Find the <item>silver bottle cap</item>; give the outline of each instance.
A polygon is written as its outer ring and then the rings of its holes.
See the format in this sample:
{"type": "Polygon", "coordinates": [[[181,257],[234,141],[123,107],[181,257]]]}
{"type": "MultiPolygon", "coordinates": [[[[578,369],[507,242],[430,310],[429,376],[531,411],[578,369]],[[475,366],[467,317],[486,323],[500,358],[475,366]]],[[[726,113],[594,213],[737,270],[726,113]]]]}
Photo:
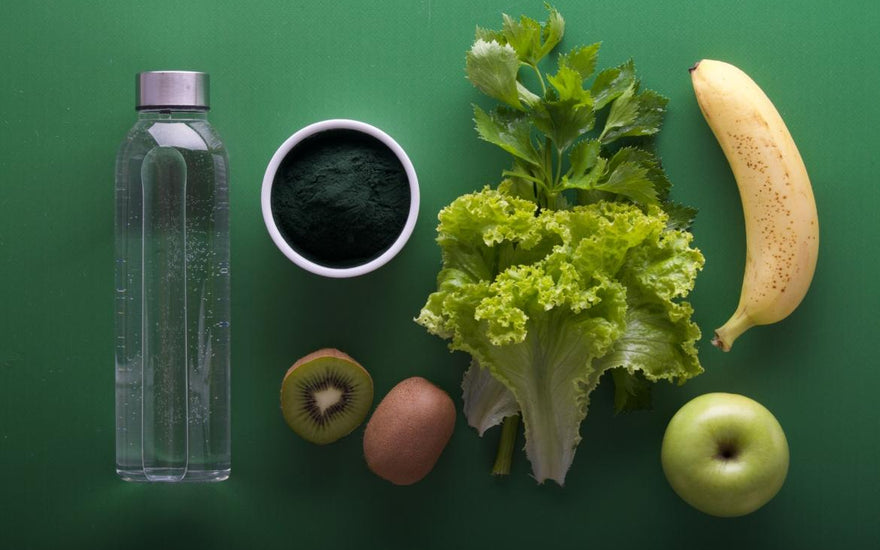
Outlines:
{"type": "Polygon", "coordinates": [[[209,109],[209,75],[203,72],[185,71],[149,71],[136,74],[136,109],[166,108],[203,109],[209,109]]]}

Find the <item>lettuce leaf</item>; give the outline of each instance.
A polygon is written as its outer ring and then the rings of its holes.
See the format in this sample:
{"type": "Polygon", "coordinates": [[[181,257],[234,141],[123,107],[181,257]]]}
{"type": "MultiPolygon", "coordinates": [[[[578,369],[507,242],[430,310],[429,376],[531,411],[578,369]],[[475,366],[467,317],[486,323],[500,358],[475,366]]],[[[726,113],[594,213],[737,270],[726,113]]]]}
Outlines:
{"type": "MultiPolygon", "coordinates": [[[[588,411],[589,397],[604,372],[612,367],[641,372],[648,380],[685,380],[701,372],[694,344],[700,332],[690,320],[690,305],[678,300],[690,291],[704,258],[690,246],[691,234],[669,229],[667,215],[660,207],[643,207],[621,202],[602,202],[559,210],[539,210],[534,202],[486,188],[479,192],[461,196],[439,213],[438,240],[443,254],[443,267],[438,276],[437,291],[431,294],[416,320],[433,334],[450,339],[450,349],[467,352],[498,382],[509,390],[519,407],[525,428],[526,452],[538,483],[550,479],[562,485],[580,439],[579,428],[588,411]]],[[[481,419],[468,418],[482,430],[500,419],[486,412],[492,407],[484,406],[481,419]]],[[[465,392],[471,383],[466,376],[465,392]]]]}
{"type": "Polygon", "coordinates": [[[510,390],[493,377],[489,370],[481,367],[478,361],[474,359],[464,375],[462,383],[464,409],[464,413],[469,425],[476,430],[481,437],[490,428],[501,424],[505,418],[519,413],[519,406],[510,390]]]}

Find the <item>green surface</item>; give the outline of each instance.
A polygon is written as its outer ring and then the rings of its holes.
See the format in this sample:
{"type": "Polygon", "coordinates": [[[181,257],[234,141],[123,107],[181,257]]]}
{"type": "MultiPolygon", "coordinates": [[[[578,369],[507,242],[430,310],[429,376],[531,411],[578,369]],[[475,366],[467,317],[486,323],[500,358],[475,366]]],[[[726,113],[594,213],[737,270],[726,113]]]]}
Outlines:
{"type": "Polygon", "coordinates": [[[634,58],[645,85],[669,96],[671,105],[658,146],[674,186],[672,197],[701,209],[694,232],[707,261],[692,297],[706,373],[682,387],[657,386],[654,411],[613,417],[609,382],[597,389],[566,487],[535,485],[522,452],[506,480],[489,477],[498,430],[480,439],[459,414],[456,432],[434,471],[421,484],[399,489],[368,473],[361,456],[360,431],[329,447],[314,447],[288,430],[277,406],[281,377],[295,359],[321,346],[339,346],[373,372],[377,398],[410,374],[428,377],[456,397],[465,359],[411,321],[432,288],[440,256],[433,242],[436,212],[456,196],[496,180],[509,161],[472,131],[470,104],[483,99],[463,77],[464,54],[476,25],[498,27],[501,11],[543,18],[541,2],[401,1],[389,2],[149,2],[7,2],[0,17],[0,518],[1,548],[708,548],[871,548],[880,543],[880,370],[874,352],[880,296],[878,291],[877,158],[879,11],[874,1],[606,2],[557,1],[568,26],[564,47],[602,40],[601,68],[634,58]],[[123,483],[114,475],[113,348],[113,163],[117,145],[134,121],[133,73],[158,68],[198,69],[212,73],[213,121],[226,142],[231,158],[233,321],[233,473],[229,481],[212,485],[139,485],[123,483]],[[384,128],[409,152],[421,179],[421,220],[403,253],[379,272],[354,280],[326,280],[307,274],[285,259],[268,238],[259,209],[262,170],[284,138],[308,123],[331,117],[357,118],[384,128]],[[786,321],[747,333],[727,355],[711,347],[708,336],[735,307],[744,259],[743,216],[732,176],[697,108],[686,69],[703,56],[731,61],[751,74],[777,104],[799,145],[814,184],[822,228],[820,258],[812,289],[800,308],[786,321]],[[665,423],[691,397],[710,391],[742,392],[773,410],[787,433],[791,450],[790,474],[778,497],[753,515],[733,520],[712,519],[686,506],[665,483],[658,456],[665,423]]]}

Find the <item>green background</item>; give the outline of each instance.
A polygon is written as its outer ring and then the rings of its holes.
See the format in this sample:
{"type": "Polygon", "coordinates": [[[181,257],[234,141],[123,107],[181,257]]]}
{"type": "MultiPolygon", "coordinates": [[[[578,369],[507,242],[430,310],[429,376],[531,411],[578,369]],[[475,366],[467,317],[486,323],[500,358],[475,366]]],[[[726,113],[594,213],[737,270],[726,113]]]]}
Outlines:
{"type": "Polygon", "coordinates": [[[511,477],[489,476],[498,430],[480,439],[459,414],[455,434],[433,472],[416,486],[397,488],[370,474],[361,457],[360,431],[328,447],[311,446],[290,433],[277,409],[281,376],[295,359],[322,346],[338,346],[372,371],[378,398],[407,375],[427,376],[460,402],[459,378],[467,360],[411,321],[433,287],[440,256],[433,241],[437,211],[456,196],[496,181],[509,160],[473,132],[470,104],[483,99],[464,78],[463,64],[476,25],[499,28],[501,12],[544,19],[541,2],[448,0],[361,2],[2,2],[0,35],[0,547],[5,548],[665,548],[818,548],[875,547],[880,541],[880,371],[877,367],[878,157],[880,10],[873,0],[844,2],[743,0],[737,2],[557,1],[568,25],[563,48],[601,40],[600,68],[634,58],[644,84],[671,98],[659,146],[677,200],[701,209],[694,233],[707,262],[692,296],[705,373],[685,386],[657,385],[654,410],[614,417],[610,382],[596,390],[566,487],[534,484],[524,453],[517,453],[511,477]],[[113,166],[116,147],[134,121],[134,72],[161,68],[196,69],[212,73],[212,120],[228,147],[231,159],[233,320],[233,474],[226,483],[206,485],[125,484],[114,474],[113,279],[113,166]],[[394,261],[377,272],[354,280],[324,280],[296,268],[272,245],[262,221],[258,199],[263,171],[276,147],[297,128],[335,116],[365,120],[387,131],[407,150],[421,179],[422,213],[410,243],[394,261]],[[822,227],[820,259],[811,290],[799,309],[781,324],[751,330],[725,355],[707,341],[736,305],[744,260],[742,212],[733,178],[695,103],[686,68],[703,57],[727,60],[747,70],[775,102],[795,136],[813,181],[822,227]],[[660,441],[670,416],[691,397],[710,391],[738,392],[755,398],[774,412],[788,435],[792,460],[787,482],[773,502],[748,517],[722,520],[692,510],[669,489],[659,464],[660,441]]]}

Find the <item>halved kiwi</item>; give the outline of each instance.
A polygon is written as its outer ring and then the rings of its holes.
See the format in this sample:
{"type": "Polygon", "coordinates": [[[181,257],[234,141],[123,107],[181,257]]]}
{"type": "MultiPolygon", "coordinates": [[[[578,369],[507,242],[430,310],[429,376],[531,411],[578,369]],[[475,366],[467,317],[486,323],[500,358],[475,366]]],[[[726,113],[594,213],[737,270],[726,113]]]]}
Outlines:
{"type": "Polygon", "coordinates": [[[373,383],[370,374],[357,362],[346,354],[336,349],[326,348],[314,352],[298,360],[292,365],[283,378],[281,392],[281,406],[283,417],[291,429],[306,440],[321,445],[331,443],[350,433],[363,422],[372,405],[373,397],[373,383]]]}

